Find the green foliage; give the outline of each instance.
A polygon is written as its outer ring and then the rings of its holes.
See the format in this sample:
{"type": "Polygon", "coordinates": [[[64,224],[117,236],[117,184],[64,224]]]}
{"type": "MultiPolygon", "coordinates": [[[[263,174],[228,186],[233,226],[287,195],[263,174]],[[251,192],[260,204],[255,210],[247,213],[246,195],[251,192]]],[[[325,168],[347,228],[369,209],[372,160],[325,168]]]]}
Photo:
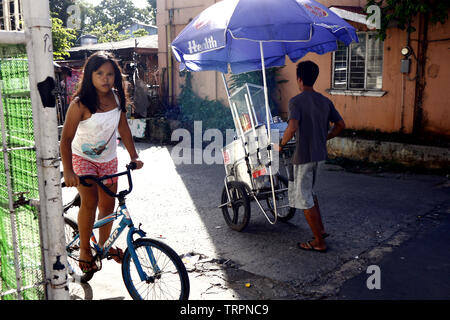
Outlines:
{"type": "Polygon", "coordinates": [[[54,60],[60,60],[71,55],[66,51],[71,48],[76,40],[76,31],[72,29],[66,28],[63,27],[63,23],[61,19],[55,18],[51,18],[52,22],[52,30],[53,50],[53,54],[54,60]]]}
{"type": "Polygon", "coordinates": [[[90,28],[86,29],[86,33],[96,36],[98,40],[98,43],[109,42],[119,41],[124,40],[130,37],[129,33],[124,35],[119,34],[119,24],[112,24],[108,23],[104,24],[98,21],[97,24],[90,27],[90,28]]]}
{"type": "Polygon", "coordinates": [[[156,0],[147,0],[148,4],[149,2],[149,6],[150,6],[156,10],[157,5],[156,1],[157,2],[156,0]]]}
{"type": "Polygon", "coordinates": [[[431,23],[435,24],[439,22],[443,24],[448,20],[448,11],[450,7],[450,1],[434,0],[427,1],[419,0],[368,0],[366,8],[371,5],[378,5],[381,9],[381,28],[378,32],[378,35],[381,40],[385,40],[387,28],[394,22],[398,28],[402,30],[406,30],[409,33],[416,32],[415,28],[411,25],[413,18],[420,14],[428,15],[431,23]]]}
{"type": "Polygon", "coordinates": [[[133,36],[136,37],[140,37],[148,35],[148,32],[144,29],[143,28],[132,32],[133,36]]]}
{"type": "Polygon", "coordinates": [[[67,27],[68,25],[69,18],[79,19],[80,23],[80,28],[77,32],[77,38],[81,35],[83,30],[86,28],[86,21],[88,25],[90,22],[89,16],[95,16],[94,6],[86,0],[50,0],[50,6],[51,16],[62,20],[64,27],[67,27]],[[77,6],[79,10],[78,12],[80,16],[76,17],[76,13],[73,9],[68,11],[69,7],[73,5],[77,6]]]}
{"type": "MultiPolygon", "coordinates": [[[[119,31],[129,27],[135,20],[145,23],[153,23],[155,18],[156,1],[149,0],[149,6],[143,9],[135,7],[132,0],[102,0],[97,6],[93,6],[88,0],[51,0],[50,3],[51,16],[56,19],[53,23],[55,29],[53,33],[55,53],[55,59],[61,59],[70,55],[64,51],[75,45],[75,40],[83,34],[91,34],[97,36],[99,43],[124,40],[132,36],[130,33],[120,36],[119,31]],[[67,11],[70,5],[75,5],[78,7],[80,16],[80,29],[75,31],[67,28],[67,23],[70,17],[67,11]]],[[[138,30],[133,33],[136,38],[148,34],[143,30],[138,30]]]]}
{"type": "Polygon", "coordinates": [[[156,21],[157,7],[156,0],[146,0],[148,1],[148,5],[147,9],[149,12],[151,16],[152,23],[156,25],[156,21]]]}
{"type": "Polygon", "coordinates": [[[68,18],[67,8],[71,5],[75,5],[75,0],[51,0],[49,3],[50,6],[51,16],[54,17],[61,19],[63,22],[63,24],[65,24],[68,18]]]}
{"type": "Polygon", "coordinates": [[[188,72],[182,72],[179,76],[185,76],[186,80],[184,85],[178,98],[178,103],[180,106],[180,119],[185,127],[192,130],[193,122],[196,121],[202,121],[202,130],[213,129],[218,129],[225,134],[226,129],[234,129],[233,119],[232,118],[230,109],[226,107],[220,102],[215,100],[203,99],[197,96],[192,90],[192,81],[191,83],[192,75],[188,72]]]}
{"type": "Polygon", "coordinates": [[[149,9],[141,9],[135,7],[132,0],[102,0],[98,6],[94,7],[94,14],[89,17],[93,25],[97,25],[99,21],[102,24],[107,24],[118,25],[118,29],[121,30],[127,28],[132,24],[134,19],[144,23],[150,24],[154,18],[149,9]]]}
{"type": "Polygon", "coordinates": [[[133,36],[138,37],[144,36],[149,34],[145,29],[139,29],[131,33],[127,30],[126,34],[119,34],[119,24],[102,24],[101,22],[97,22],[97,24],[86,29],[86,33],[96,36],[98,40],[98,43],[111,42],[119,41],[127,39],[133,36]]]}

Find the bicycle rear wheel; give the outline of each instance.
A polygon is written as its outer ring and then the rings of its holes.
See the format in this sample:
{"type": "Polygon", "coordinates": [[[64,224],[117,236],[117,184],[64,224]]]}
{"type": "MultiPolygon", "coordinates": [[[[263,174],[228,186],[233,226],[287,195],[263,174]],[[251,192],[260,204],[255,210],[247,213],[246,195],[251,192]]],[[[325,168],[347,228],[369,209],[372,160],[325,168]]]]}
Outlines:
{"type": "Polygon", "coordinates": [[[189,296],[189,277],[182,261],[175,251],[165,244],[157,240],[145,238],[134,240],[133,244],[140,264],[147,276],[146,280],[142,281],[136,268],[135,263],[132,263],[132,258],[129,249],[126,249],[122,264],[122,274],[125,285],[129,293],[134,300],[187,300],[189,296]]]}
{"type": "Polygon", "coordinates": [[[68,272],[71,277],[76,281],[82,283],[86,283],[93,278],[94,272],[83,273],[79,266],[80,244],[78,225],[75,221],[68,217],[64,217],[65,225],[65,232],[66,246],[68,265],[68,272]]]}

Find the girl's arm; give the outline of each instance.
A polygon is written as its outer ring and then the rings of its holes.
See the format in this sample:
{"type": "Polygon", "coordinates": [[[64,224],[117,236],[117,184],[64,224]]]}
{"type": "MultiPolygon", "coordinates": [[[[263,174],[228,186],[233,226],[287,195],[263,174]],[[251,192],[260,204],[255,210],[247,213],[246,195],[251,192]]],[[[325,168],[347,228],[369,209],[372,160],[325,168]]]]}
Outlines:
{"type": "Polygon", "coordinates": [[[125,112],[121,112],[120,119],[118,127],[118,130],[123,143],[127,150],[130,156],[131,161],[136,163],[138,169],[142,168],[143,164],[144,163],[140,160],[136,150],[135,147],[131,131],[128,124],[126,117],[126,113],[125,112]]]}
{"type": "Polygon", "coordinates": [[[63,128],[61,136],[60,145],[60,151],[62,163],[63,167],[64,179],[66,186],[71,187],[73,186],[76,187],[79,185],[79,180],[78,176],[74,173],[72,165],[72,151],[71,144],[76,132],[79,123],[82,119],[83,115],[83,108],[79,100],[73,100],[69,106],[63,128]]]}

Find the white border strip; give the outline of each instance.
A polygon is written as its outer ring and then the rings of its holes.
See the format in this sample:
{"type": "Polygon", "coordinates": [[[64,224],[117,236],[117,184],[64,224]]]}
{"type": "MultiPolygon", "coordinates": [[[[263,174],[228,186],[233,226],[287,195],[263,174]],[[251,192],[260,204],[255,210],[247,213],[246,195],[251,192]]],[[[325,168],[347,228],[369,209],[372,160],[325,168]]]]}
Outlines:
{"type": "Polygon", "coordinates": [[[14,44],[26,44],[26,39],[25,32],[23,31],[5,31],[1,30],[0,33],[0,43],[5,44],[13,45],[14,44]]]}

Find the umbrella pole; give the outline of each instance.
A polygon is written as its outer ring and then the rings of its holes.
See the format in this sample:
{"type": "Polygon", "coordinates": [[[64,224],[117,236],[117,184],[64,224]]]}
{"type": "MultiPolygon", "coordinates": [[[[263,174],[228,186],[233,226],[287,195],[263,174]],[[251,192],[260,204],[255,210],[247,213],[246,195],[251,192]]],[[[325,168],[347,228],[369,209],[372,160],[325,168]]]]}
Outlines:
{"type": "Polygon", "coordinates": [[[264,88],[265,103],[266,111],[266,119],[268,134],[268,143],[269,143],[268,147],[269,171],[269,175],[271,184],[271,188],[273,200],[273,207],[275,218],[273,222],[268,219],[271,224],[275,224],[277,220],[277,207],[276,203],[274,187],[272,171],[272,149],[271,151],[272,145],[271,138],[270,115],[270,110],[268,96],[267,82],[266,78],[265,69],[265,65],[263,49],[263,41],[259,41],[262,67],[263,80],[264,88]]]}
{"type": "Polygon", "coordinates": [[[221,73],[225,88],[229,104],[231,113],[232,113],[232,117],[237,131],[241,132],[241,136],[243,136],[243,132],[240,131],[243,131],[239,129],[241,129],[239,120],[237,116],[235,115],[232,104],[229,90],[224,73],[221,73]]]}

